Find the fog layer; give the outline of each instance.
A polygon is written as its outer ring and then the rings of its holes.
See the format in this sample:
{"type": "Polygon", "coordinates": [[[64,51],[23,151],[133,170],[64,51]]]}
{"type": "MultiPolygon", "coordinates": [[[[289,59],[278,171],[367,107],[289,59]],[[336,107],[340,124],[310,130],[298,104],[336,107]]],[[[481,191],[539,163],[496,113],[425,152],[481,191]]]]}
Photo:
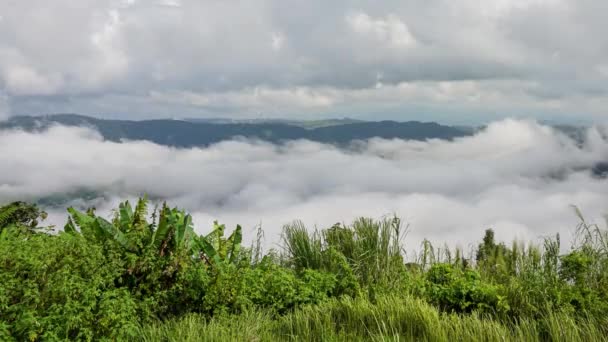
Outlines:
{"type": "Polygon", "coordinates": [[[72,198],[60,208],[48,207],[50,223],[63,225],[66,215],[63,206],[73,204],[80,206],[95,205],[104,216],[121,200],[146,193],[152,198],[185,208],[193,214],[197,232],[208,231],[213,219],[232,226],[241,223],[251,239],[253,227],[261,223],[265,231],[267,246],[276,243],[283,224],[299,218],[310,226],[326,227],[338,222],[348,222],[359,216],[379,217],[395,213],[409,224],[410,231],[404,242],[408,248],[417,248],[422,238],[466,248],[479,239],[486,228],[494,228],[499,239],[535,240],[548,234],[561,233],[564,241],[569,241],[578,221],[570,205],[577,205],[590,221],[600,222],[608,207],[608,182],[591,174],[590,169],[599,162],[608,161],[608,143],[602,128],[590,128],[582,145],[546,126],[530,121],[506,120],[494,123],[475,135],[450,141],[433,140],[425,142],[381,139],[355,143],[347,149],[306,141],[295,141],[277,145],[255,141],[236,140],[219,143],[207,148],[177,149],[139,141],[117,143],[104,141],[97,132],[84,128],[53,127],[41,133],[14,131],[0,131],[0,202],[19,200],[36,200],[64,194],[82,194],[84,189],[96,194],[85,199],[72,198]]]}

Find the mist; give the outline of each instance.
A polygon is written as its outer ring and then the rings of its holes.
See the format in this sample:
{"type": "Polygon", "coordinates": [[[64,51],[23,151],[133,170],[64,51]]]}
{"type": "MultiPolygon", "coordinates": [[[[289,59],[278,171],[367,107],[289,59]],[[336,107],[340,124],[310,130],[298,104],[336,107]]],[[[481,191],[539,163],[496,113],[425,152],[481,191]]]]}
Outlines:
{"type": "Polygon", "coordinates": [[[8,97],[0,92],[0,122],[5,120],[8,119],[10,112],[9,104],[7,98],[8,97]]]}
{"type": "Polygon", "coordinates": [[[298,219],[311,228],[324,228],[338,222],[348,223],[360,216],[377,218],[395,214],[410,226],[404,242],[406,249],[417,249],[423,239],[468,249],[480,239],[485,229],[493,227],[499,240],[537,241],[545,236],[560,233],[563,242],[570,241],[578,220],[571,205],[579,206],[588,221],[603,224],[603,214],[607,212],[608,183],[590,172],[595,163],[608,161],[608,145],[605,128],[590,127],[582,144],[553,129],[532,121],[508,119],[491,124],[473,136],[447,141],[440,140],[416,141],[372,139],[353,143],[348,149],[307,141],[294,141],[276,145],[264,142],[239,139],[219,143],[206,148],[178,149],[142,141],[108,142],[92,129],[56,126],[42,132],[0,131],[0,152],[4,159],[0,166],[0,203],[17,200],[33,201],[63,194],[71,198],[60,206],[45,206],[50,215],[46,223],[62,227],[67,216],[64,208],[70,204],[80,207],[95,206],[100,214],[108,216],[121,200],[134,198],[145,193],[156,202],[165,200],[171,205],[187,209],[193,216],[198,233],[209,231],[213,221],[218,220],[232,228],[238,223],[244,227],[247,239],[253,238],[255,226],[261,224],[265,234],[265,246],[272,247],[278,243],[282,225],[298,219]],[[95,194],[84,198],[74,197],[84,192],[95,194]]]}

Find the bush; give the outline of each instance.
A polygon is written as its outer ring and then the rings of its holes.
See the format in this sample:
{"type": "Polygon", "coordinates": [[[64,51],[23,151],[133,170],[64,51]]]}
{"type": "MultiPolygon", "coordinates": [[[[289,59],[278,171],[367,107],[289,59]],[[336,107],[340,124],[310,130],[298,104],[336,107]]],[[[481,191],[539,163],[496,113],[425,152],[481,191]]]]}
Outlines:
{"type": "Polygon", "coordinates": [[[461,313],[470,312],[475,310],[496,313],[505,312],[510,308],[504,296],[500,294],[500,287],[495,285],[483,282],[478,272],[470,269],[463,271],[459,268],[454,267],[452,264],[433,264],[426,275],[427,285],[426,292],[430,302],[436,304],[445,311],[461,313]]]}
{"type": "Polygon", "coordinates": [[[318,303],[332,295],[336,286],[336,278],[334,275],[309,269],[304,270],[299,274],[294,271],[281,267],[273,263],[264,263],[247,271],[244,276],[243,289],[243,301],[259,308],[269,308],[278,313],[283,313],[300,305],[318,303]]]}
{"type": "Polygon", "coordinates": [[[136,316],[137,303],[128,291],[116,288],[114,282],[123,269],[121,261],[104,256],[100,247],[89,244],[84,238],[64,234],[54,235],[36,234],[31,236],[16,235],[12,238],[0,240],[0,316],[3,323],[2,333],[18,340],[32,340],[43,339],[47,340],[66,339],[93,340],[100,336],[111,338],[125,338],[134,334],[138,322],[132,318],[136,316]]]}

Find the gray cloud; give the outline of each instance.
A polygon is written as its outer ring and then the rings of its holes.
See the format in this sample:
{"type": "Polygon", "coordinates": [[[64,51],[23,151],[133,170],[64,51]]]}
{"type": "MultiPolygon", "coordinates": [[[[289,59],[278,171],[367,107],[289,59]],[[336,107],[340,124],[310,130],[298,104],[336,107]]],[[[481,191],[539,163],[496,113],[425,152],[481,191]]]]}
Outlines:
{"type": "Polygon", "coordinates": [[[61,0],[50,3],[33,0],[3,2],[0,6],[0,87],[9,94],[13,113],[68,112],[137,118],[180,115],[223,116],[252,116],[260,113],[293,117],[349,115],[368,118],[379,117],[404,118],[425,116],[429,119],[440,118],[442,113],[472,112],[476,120],[514,114],[543,115],[601,120],[605,106],[608,77],[608,41],[603,33],[606,27],[602,15],[608,6],[598,1],[541,0],[375,1],[220,1],[201,1],[87,0],[77,2],[61,0]],[[424,93],[432,83],[459,90],[464,82],[471,84],[468,92],[447,94],[453,100],[449,103],[431,96],[412,98],[390,89],[412,88],[424,93]],[[475,97],[482,111],[476,112],[469,104],[469,97],[475,97]],[[420,105],[433,109],[416,115],[420,105]],[[346,99],[357,98],[356,106],[349,106],[346,99]],[[392,103],[388,109],[379,98],[392,103]],[[280,103],[269,95],[286,99],[280,103]]]}
{"type": "MultiPolygon", "coordinates": [[[[568,241],[577,222],[569,204],[579,205],[591,221],[599,221],[606,210],[608,182],[590,176],[589,169],[597,162],[608,160],[608,142],[604,138],[608,132],[601,128],[590,129],[583,147],[546,126],[529,121],[506,120],[497,122],[475,135],[450,142],[437,140],[423,142],[375,139],[343,149],[307,141],[296,141],[280,145],[251,141],[227,141],[202,149],[176,149],[138,141],[116,143],[105,141],[95,132],[84,128],[55,127],[38,134],[15,131],[0,131],[0,153],[5,157],[0,166],[0,202],[21,199],[34,199],[89,189],[104,195],[92,200],[74,199],[77,205],[94,205],[105,215],[123,198],[132,198],[144,192],[155,198],[165,199],[192,212],[199,231],[206,231],[215,218],[232,226],[240,222],[249,230],[259,223],[265,228],[269,244],[276,242],[281,225],[295,219],[302,219],[310,226],[326,227],[338,221],[349,221],[358,216],[380,217],[394,212],[410,223],[411,231],[407,240],[408,248],[416,248],[423,237],[464,247],[480,237],[485,228],[494,227],[500,239],[535,240],[544,235],[560,232],[564,241],[568,241]]],[[[66,212],[52,209],[50,221],[63,223],[66,212]]]]}
{"type": "Polygon", "coordinates": [[[7,119],[10,114],[10,109],[8,101],[8,96],[4,95],[5,94],[0,93],[0,121],[7,119]]]}

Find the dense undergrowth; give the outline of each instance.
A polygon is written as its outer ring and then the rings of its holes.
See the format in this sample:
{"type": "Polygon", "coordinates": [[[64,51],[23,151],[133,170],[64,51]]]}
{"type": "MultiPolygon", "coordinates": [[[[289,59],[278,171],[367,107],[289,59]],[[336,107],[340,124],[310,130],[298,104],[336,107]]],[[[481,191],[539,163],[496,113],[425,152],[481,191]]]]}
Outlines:
{"type": "Polygon", "coordinates": [[[34,205],[18,202],[0,208],[0,340],[124,340],[167,341],[386,340],[455,340],[578,341],[605,340],[608,335],[608,232],[581,219],[576,240],[568,253],[561,253],[559,236],[545,239],[543,246],[497,243],[491,230],[487,231],[473,255],[467,257],[459,250],[437,249],[425,241],[418,256],[406,258],[402,249],[404,228],[397,217],[382,220],[358,219],[350,225],[338,225],[319,231],[310,231],[297,222],[284,227],[282,249],[262,253],[259,239],[250,247],[242,246],[242,232],[240,226],[228,233],[223,225],[217,224],[205,235],[196,235],[190,215],[167,205],[149,211],[147,199],[141,199],[133,209],[127,201],[120,205],[111,221],[98,216],[92,208],[84,213],[69,207],[69,218],[63,230],[54,230],[39,226],[46,215],[34,205]]]}

